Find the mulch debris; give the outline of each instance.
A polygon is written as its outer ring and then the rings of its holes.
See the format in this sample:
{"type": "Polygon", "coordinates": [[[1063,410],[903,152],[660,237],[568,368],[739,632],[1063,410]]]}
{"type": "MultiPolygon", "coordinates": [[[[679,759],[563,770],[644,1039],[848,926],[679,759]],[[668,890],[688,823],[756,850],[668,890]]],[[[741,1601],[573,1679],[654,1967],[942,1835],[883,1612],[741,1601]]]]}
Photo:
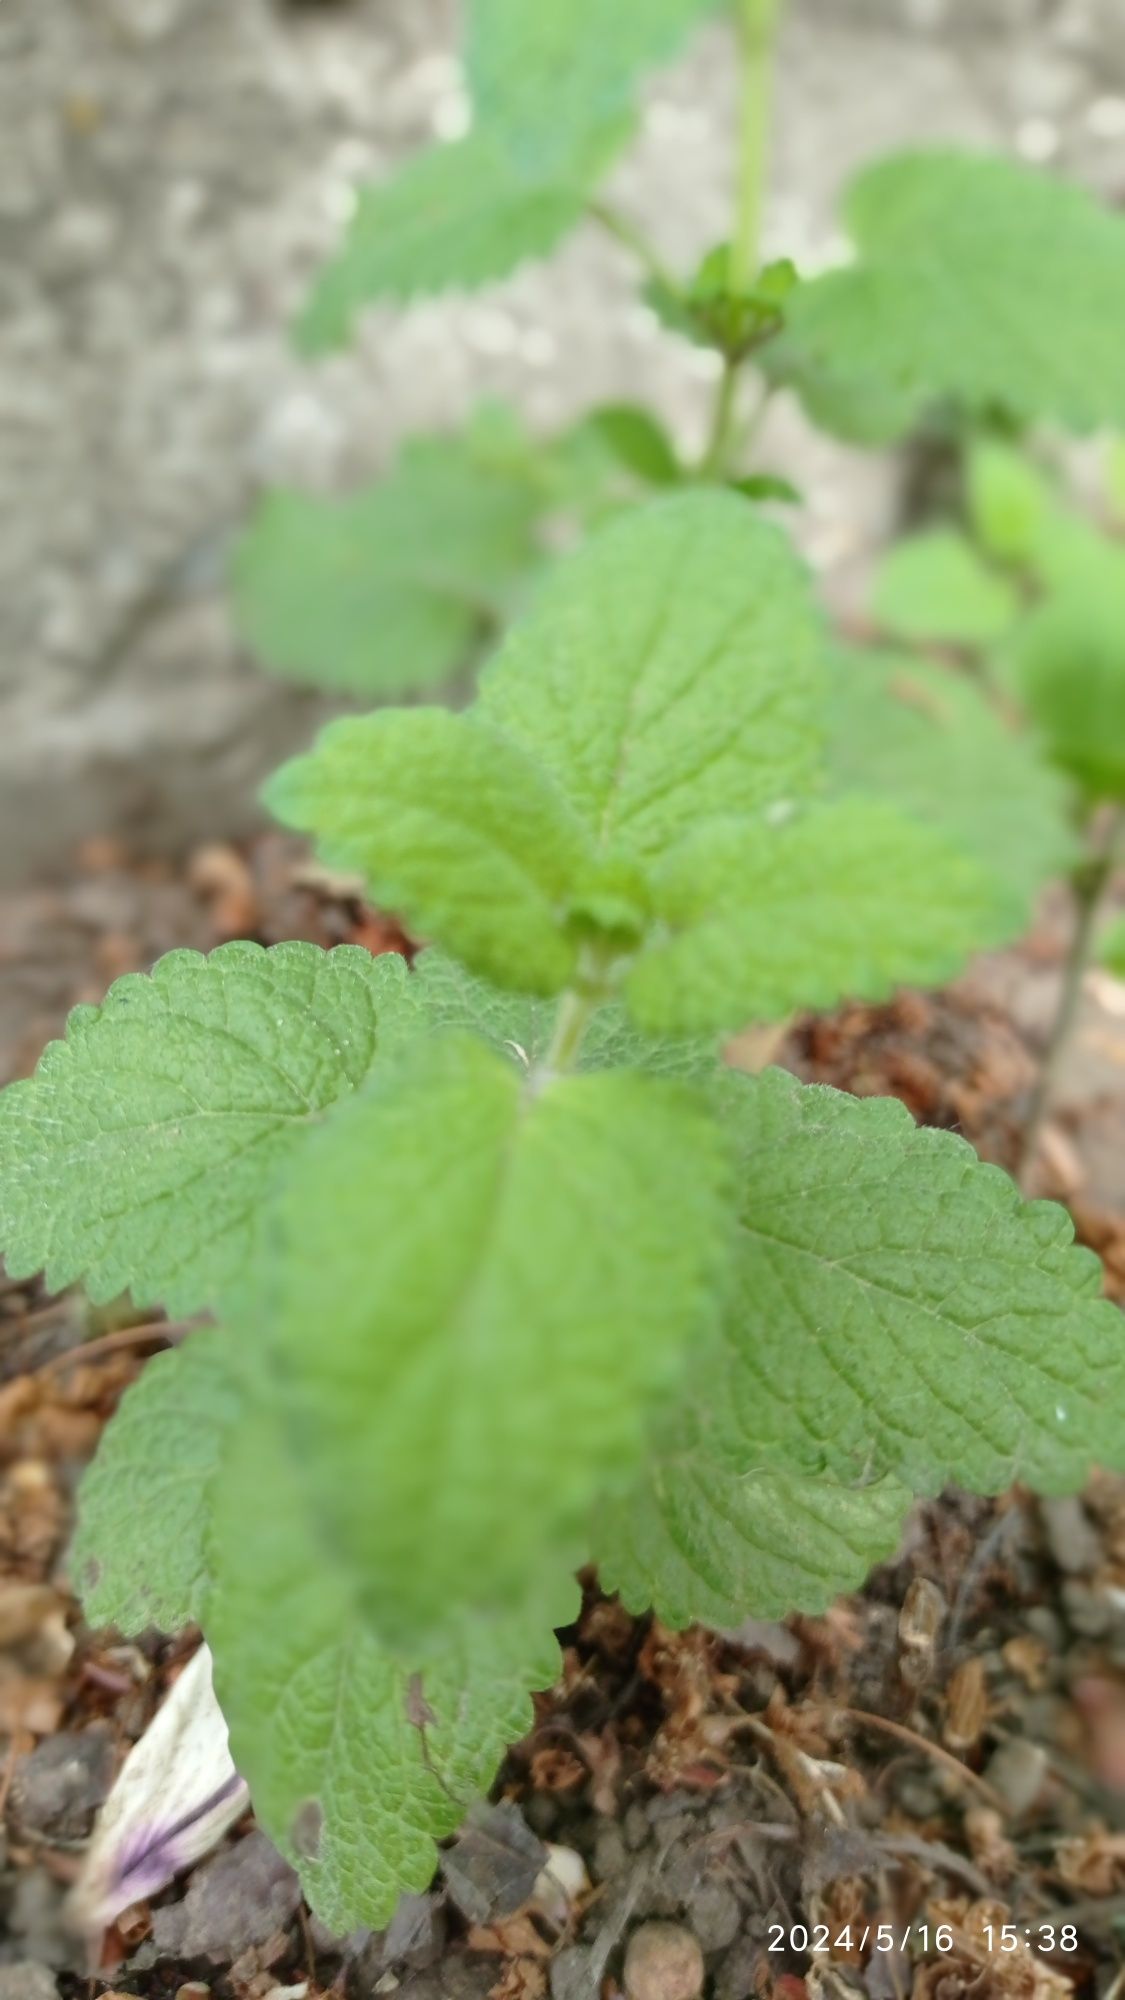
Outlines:
{"type": "MultiPolygon", "coordinates": [[[[1042,1501],[1019,1489],[990,1500],[952,1493],[914,1510],[898,1557],[824,1617],[675,1634],[601,1596],[591,1575],[555,1688],[537,1698],[535,1726],[447,1850],[429,1894],[405,1898],[387,1932],[336,1940],[304,1909],[295,1877],[248,1815],[218,1851],[163,1893],[119,1918],[92,1973],[65,1924],[64,1903],[94,1816],[127,1750],[145,1729],[196,1635],[129,1641],[85,1628],[68,1584],[65,1559],[77,1480],[122,1392],[167,1334],[159,1322],[0,1279],[0,2000],[376,2000],[847,2000],[1114,2000],[1125,1991],[1125,1481],[1100,1474],[1080,1499],[1042,1501]],[[985,1926],[1016,1925],[1012,1950],[985,1949],[985,1926]]],[[[72,1004],[173,947],[247,936],[406,949],[401,933],[364,906],[354,883],[323,875],[294,843],[270,834],[242,849],[208,847],[181,868],[135,862],[114,843],[90,843],[69,883],[3,899],[0,1075],[27,1071],[72,1004]]],[[[1010,1165],[1035,1074],[1033,1057],[1006,1007],[965,987],[796,1023],[781,1055],[799,1074],[858,1092],[897,1094],[918,1118],[967,1135],[986,1158],[1010,1165]]],[[[1081,1236],[1106,1258],[1110,1293],[1125,1304],[1125,1217],[1082,1195],[1063,1145],[1056,1158],[1081,1236]]]]}

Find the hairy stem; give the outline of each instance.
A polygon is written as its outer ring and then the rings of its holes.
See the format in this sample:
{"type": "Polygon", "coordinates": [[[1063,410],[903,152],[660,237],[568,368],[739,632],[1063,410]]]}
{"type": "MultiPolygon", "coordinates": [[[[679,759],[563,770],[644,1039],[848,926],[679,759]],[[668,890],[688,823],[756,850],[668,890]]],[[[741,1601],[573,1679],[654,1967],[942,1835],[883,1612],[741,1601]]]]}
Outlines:
{"type": "Polygon", "coordinates": [[[720,479],[726,472],[736,429],[738,384],[740,364],[734,357],[727,355],[724,359],[713,408],[709,433],[698,468],[698,477],[705,481],[720,479]]]}
{"type": "Polygon", "coordinates": [[[1075,921],[1064,967],[1062,986],[1018,1152],[1017,1169],[1020,1180],[1024,1181],[1033,1166],[1044,1124],[1079,1009],[1084,977],[1090,961],[1100,902],[1117,862],[1117,844],[1122,815],[1116,814],[1101,848],[1072,872],[1071,885],[1075,921]]]}
{"type": "Polygon", "coordinates": [[[590,1021],[598,1003],[594,998],[576,990],[569,990],[561,997],[550,1042],[541,1065],[543,1071],[548,1074],[557,1074],[573,1067],[590,1021]]]}
{"type": "MultiPolygon", "coordinates": [[[[774,33],[780,0],[739,0],[739,23],[742,54],[742,88],[735,219],[728,254],[727,289],[733,296],[746,292],[759,270],[761,222],[766,165],[768,157],[772,90],[774,33]]],[[[697,470],[702,480],[721,480],[730,466],[738,430],[738,385],[745,356],[724,354],[707,441],[697,470]]]]}
{"type": "Polygon", "coordinates": [[[728,285],[731,293],[745,292],[757,274],[760,261],[760,237],[765,175],[769,144],[773,75],[773,47],[779,0],[740,0],[739,19],[742,47],[742,89],[736,219],[729,252],[728,285]]]}

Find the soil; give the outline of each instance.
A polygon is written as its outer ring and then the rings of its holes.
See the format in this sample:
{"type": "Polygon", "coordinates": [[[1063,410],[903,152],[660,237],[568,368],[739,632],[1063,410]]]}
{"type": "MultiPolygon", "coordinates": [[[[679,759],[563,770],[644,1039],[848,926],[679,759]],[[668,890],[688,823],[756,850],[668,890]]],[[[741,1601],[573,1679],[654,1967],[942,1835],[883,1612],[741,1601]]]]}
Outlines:
{"type": "MultiPolygon", "coordinates": [[[[697,2000],[839,2000],[853,1989],[876,2000],[1110,2000],[1125,1982],[1125,1482],[1099,1474],[1081,1499],[1041,1502],[1020,1488],[989,1501],[952,1493],[915,1510],[898,1556],[824,1617],[676,1635],[627,1614],[588,1577],[581,1620],[564,1634],[561,1680],[538,1700],[534,1732],[508,1756],[492,1798],[448,1848],[431,1892],[406,1899],[387,1934],[332,1940],[303,1908],[295,1879],[248,1816],[212,1857],[112,1928],[92,1974],[62,1922],[62,1905],[99,1803],[198,1635],[127,1642],[86,1628],[67,1584],[66,1555],[76,1481],[120,1395],[165,1337],[161,1328],[0,1279],[0,2000],[311,2000],[330,1994],[349,2000],[697,2000]],[[984,1950],[983,1925],[1019,1927],[1014,1951],[984,1950]],[[805,1935],[847,1936],[853,1943],[812,1954],[805,1935]],[[1052,1926],[1056,1945],[1024,1946],[1025,1929],[1052,1926]],[[881,1923],[894,1948],[871,1948],[881,1923]]],[[[11,895],[0,906],[0,1074],[26,1071],[72,1005],[177,943],[206,948],[232,934],[404,948],[395,929],[273,835],[245,848],[200,848],[181,865],[140,862],[109,840],[87,844],[66,886],[11,895]]],[[[989,1159],[1012,1163],[1035,1074],[1034,1036],[1057,981],[1066,910],[1051,907],[1024,947],[983,964],[957,989],[796,1023],[780,1057],[800,1073],[858,1091],[896,1093],[921,1120],[963,1131],[989,1159]]],[[[1125,1304],[1125,1193],[1107,1147],[1086,1136],[1120,1128],[1125,1040],[1116,990],[1097,977],[1036,1173],[1042,1189],[1069,1199],[1080,1234],[1104,1254],[1110,1292],[1125,1304]]]]}

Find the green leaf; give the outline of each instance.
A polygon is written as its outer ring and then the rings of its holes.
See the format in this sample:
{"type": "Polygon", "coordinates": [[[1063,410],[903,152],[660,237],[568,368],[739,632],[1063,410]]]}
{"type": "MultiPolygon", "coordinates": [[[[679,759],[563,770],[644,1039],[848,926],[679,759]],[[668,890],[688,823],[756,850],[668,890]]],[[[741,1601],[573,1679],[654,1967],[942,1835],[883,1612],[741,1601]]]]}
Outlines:
{"type": "Polygon", "coordinates": [[[1107,547],[1103,556],[1080,566],[1074,583],[1049,598],[1018,627],[1010,647],[1010,663],[1018,688],[1049,753],[1060,767],[1074,776],[1090,797],[1125,801],[1125,556],[1107,547]]]}
{"type": "Polygon", "coordinates": [[[1051,418],[1078,432],[1125,420],[1125,347],[1118,335],[1125,318],[1125,224],[1084,190],[1007,158],[942,149],[902,153],[863,170],[847,195],[846,219],[856,247],[856,262],[803,283],[787,301],[785,333],[767,352],[770,369],[799,388],[820,420],[832,423],[831,394],[843,392],[870,420],[866,436],[891,437],[915,422],[928,405],[947,398],[972,414],[998,408],[1020,423],[1051,418]],[[817,399],[820,384],[828,385],[829,399],[817,399]]]}
{"type": "Polygon", "coordinates": [[[1125,1341],[1119,1309],[1101,1298],[1098,1258],[1073,1246],[1073,1225],[1063,1209],[1047,1202],[1024,1203],[1010,1180],[953,1135],[917,1127],[895,1099],[860,1100],[771,1071],[757,1079],[730,1077],[727,1105],[730,1128],[740,1145],[742,1249],[732,1328],[737,1359],[715,1421],[757,1438],[767,1462],[781,1453],[794,1471],[822,1471],[849,1481],[891,1474],[922,1494],[952,1481],[978,1492],[997,1492],[1017,1479],[1041,1491],[1062,1492],[1081,1486],[1092,1463],[1120,1464],[1123,1452],[1120,1413],[1125,1386],[1125,1341]]]}
{"type": "Polygon", "coordinates": [[[528,1080],[520,1066],[465,1035],[432,1037],[337,1117],[288,1181],[274,1223],[269,1316],[300,1477],[307,1481],[328,1538],[356,1574],[381,1636],[408,1645],[438,1629],[463,1604],[514,1604],[551,1549],[572,1562],[582,1557],[588,1510],[598,1490],[627,1481],[640,1454],[647,1411],[669,1388],[712,1315],[729,1232],[724,1148],[704,1102],[680,1085],[624,1071],[528,1080]]]}
{"type": "Polygon", "coordinates": [[[748,821],[710,827],[680,845],[654,874],[652,890],[659,926],[625,978],[625,1000],[645,1031],[694,1033],[780,1019],[799,1009],[827,1009],[845,998],[882,1000],[898,985],[936,986],[955,973],[972,951],[999,942],[1019,926],[1021,912],[997,878],[932,829],[906,818],[880,800],[849,798],[817,806],[780,825],[748,821]]]}
{"type": "Polygon", "coordinates": [[[813,782],[817,769],[823,639],[808,579],[785,537],[731,493],[695,492],[662,498],[619,518],[549,574],[534,608],[482,675],[478,712],[522,744],[549,772],[600,849],[642,861],[659,855],[690,829],[715,816],[751,812],[813,782]]]}
{"type": "Polygon", "coordinates": [[[269,1415],[267,1386],[221,1329],[203,1329],[179,1348],[149,1362],[108,1427],[80,1492],[80,1525],[70,1561],[90,1620],[112,1622],[128,1633],[201,1622],[215,1654],[215,1676],[239,1766],[250,1782],[257,1816],[297,1868],[316,1912],[338,1932],[387,1922],[401,1891],[426,1887],[435,1865],[434,1842],[454,1829],[473,1797],[485,1789],[506,1746],[526,1732],[532,1720],[529,1690],[553,1682],[560,1662],[551,1624],[569,1622],[577,1610],[575,1585],[564,1573],[537,1586],[533,1601],[510,1618],[461,1626],[445,1652],[410,1662],[385,1653],[362,1621],[348,1575],[316,1536],[290,1455],[269,1415]]]}
{"type": "Polygon", "coordinates": [[[967,499],[972,526],[986,553],[999,562],[1034,570],[1038,565],[1045,538],[1051,533],[1058,508],[1056,496],[1043,473],[1025,453],[990,439],[976,439],[971,445],[967,467],[967,499]]]}
{"type": "Polygon", "coordinates": [[[129,1288],[138,1304],[161,1300],[171,1313],[190,1313],[221,1299],[239,1285],[257,1234],[261,1207],[281,1165],[297,1150],[320,1115],[363,1082],[384,1039],[401,1033],[408,981],[403,961],[344,946],[327,953],[302,942],[262,948],[235,942],[204,956],[186,950],[166,955],[150,976],[129,975],[115,983],[102,1006],[75,1008],[64,1040],[49,1045],[33,1078],[11,1085],[0,1100],[0,1237],[11,1274],[25,1277],[44,1267],[52,1290],[82,1278],[94,1300],[107,1300],[129,1288]]]}
{"type": "Polygon", "coordinates": [[[266,803],[285,824],[311,832],[329,865],[361,871],[373,901],[403,918],[414,934],[441,942],[474,969],[499,983],[546,994],[565,988],[576,964],[577,946],[566,922],[571,896],[589,858],[588,845],[574,813],[524,750],[481,722],[431,708],[383,711],[369,717],[337,719],[322,732],[313,750],[283,766],[265,788],[266,803]]]}
{"type": "Polygon", "coordinates": [[[436,1867],[435,1843],[454,1830],[471,1801],[488,1787],[505,1749],[532,1726],[531,1689],[551,1685],[560,1667],[549,1617],[565,1622],[576,1610],[574,1585],[561,1578],[550,1617],[526,1609],[512,1617],[462,1629],[444,1652],[424,1658],[415,1670],[385,1652],[360,1618],[345,1579],[310,1532],[288,1453],[260,1413],[240,1433],[215,1486],[215,1584],[206,1622],[218,1697],[229,1725],[233,1757],[250,1784],[256,1815],[295,1868],[315,1913],[336,1934],[387,1925],[401,1892],[425,1890],[436,1867]]]}
{"type": "Polygon", "coordinates": [[[323,353],[343,344],[360,309],[379,300],[399,302],[452,289],[473,289],[503,277],[528,260],[544,257],[582,217],[589,193],[628,130],[622,124],[583,133],[576,147],[543,171],[517,162],[502,135],[482,125],[457,142],[429,149],[407,162],[389,181],[362,190],[344,244],[319,277],[297,327],[300,344],[307,353],[323,353]]]}
{"type": "Polygon", "coordinates": [[[876,794],[907,814],[941,831],[1007,884],[1026,918],[1043,883],[1062,874],[1077,858],[1078,843],[1068,817],[1068,786],[1043,760],[1031,735],[1012,729],[969,677],[893,652],[842,650],[837,656],[830,706],[829,769],[834,791],[876,794]]]}
{"type": "Polygon", "coordinates": [[[154,1627],[169,1634],[203,1618],[209,1587],[209,1489],[242,1405],[226,1356],[229,1351],[224,1329],[204,1328],[192,1333],[182,1345],[149,1361],[103,1433],[98,1450],[80,1485],[78,1529],[70,1552],[70,1568],[90,1625],[113,1625],[130,1636],[154,1627]]]}
{"type": "Polygon", "coordinates": [[[859,1588],[874,1564],[895,1554],[911,1495],[890,1477],[862,1487],[762,1463],[752,1435],[746,1435],[742,1452],[720,1451],[708,1436],[705,1417],[699,1412],[674,1447],[658,1456],[633,1495],[607,1508],[599,1523],[598,1556],[601,1587],[619,1593],[627,1608],[639,1613],[651,1605],[664,1624],[680,1628],[697,1621],[730,1628],[747,1616],[774,1619],[795,1611],[819,1615],[842,1593],[859,1588]]]}
{"type": "MultiPolygon", "coordinates": [[[[411,986],[427,1026],[477,1034],[495,1048],[513,1054],[528,1068],[545,1063],[556,1020],[557,1003],[496,988],[466,972],[458,962],[435,949],[427,949],[416,958],[411,986]]],[[[629,1067],[688,1081],[703,1081],[713,1074],[720,1055],[717,1038],[645,1037],[618,1004],[600,1006],[590,1020],[576,1061],[581,1072],[629,1067]]]]}
{"type": "Polygon", "coordinates": [[[802,504],[803,497],[800,491],[788,480],[775,474],[763,472],[742,477],[730,481],[731,488],[749,499],[765,503],[802,504]]]}
{"type": "Polygon", "coordinates": [[[1010,628],[1019,610],[1019,598],[1010,583],[983,562],[971,543],[954,528],[937,527],[897,542],[880,562],[875,577],[871,609],[878,624],[897,638],[975,648],[989,646],[1010,628]]]}
{"type": "Polygon", "coordinates": [[[727,358],[740,362],[775,336],[784,321],[785,302],[797,281],[796,269],[788,258],[764,265],[750,286],[731,291],[732,245],[724,241],[710,248],[685,286],[656,276],[645,287],[644,298],[664,326],[704,347],[716,348],[727,358]]]}
{"type": "Polygon", "coordinates": [[[340,500],[277,491],[265,498],[234,551],[233,586],[237,618],[244,637],[274,670],[312,684],[350,693],[382,695],[438,685],[450,678],[495,623],[513,590],[535,562],[536,495],[526,479],[484,464],[471,439],[432,439],[411,443],[386,480],[340,500]]]}
{"type": "Polygon", "coordinates": [[[550,172],[590,128],[618,118],[631,109],[637,85],[645,71],[671,58],[687,32],[716,5],[716,0],[633,0],[607,10],[602,0],[510,0],[471,0],[466,64],[475,113],[482,124],[500,133],[523,165],[550,172]]]}
{"type": "Polygon", "coordinates": [[[577,429],[589,431],[602,443],[612,459],[637,480],[654,487],[677,485],[683,477],[683,471],[668,433],[649,411],[641,406],[622,403],[597,406],[582,419],[577,429]]]}

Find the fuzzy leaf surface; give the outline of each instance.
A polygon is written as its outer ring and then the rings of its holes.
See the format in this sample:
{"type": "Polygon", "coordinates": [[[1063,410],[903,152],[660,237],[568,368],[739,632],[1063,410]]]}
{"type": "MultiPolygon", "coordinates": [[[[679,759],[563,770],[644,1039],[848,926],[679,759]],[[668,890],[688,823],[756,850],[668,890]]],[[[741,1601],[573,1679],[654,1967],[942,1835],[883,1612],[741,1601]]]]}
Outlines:
{"type": "Polygon", "coordinates": [[[545,256],[582,217],[588,195],[628,128],[622,125],[585,134],[577,150],[551,163],[549,170],[521,166],[500,133],[481,126],[462,139],[421,152],[381,185],[363,188],[341,250],[321,273],[299,322],[298,337],[306,353],[326,352],[343,344],[360,309],[379,300],[401,303],[453,289],[471,290],[503,277],[527,261],[545,256]]]}
{"type": "Polygon", "coordinates": [[[1125,319],[1125,224],[1079,187],[1003,157],[937,148],[896,154],[861,172],[847,196],[845,218],[857,250],[855,264],[820,275],[799,287],[787,302],[786,332],[767,352],[768,366],[806,393],[814,414],[831,423],[832,405],[816,393],[822,381],[851,393],[842,404],[844,434],[889,438],[914,423],[927,405],[946,398],[974,413],[996,407],[1023,421],[1049,418],[1080,432],[1125,419],[1125,347],[1118,336],[1125,319]]]}
{"type": "Polygon", "coordinates": [[[311,833],[328,864],[362,872],[374,902],[400,916],[417,936],[439,942],[483,975],[500,983],[549,994],[566,987],[576,961],[576,946],[565,925],[570,896],[589,858],[589,844],[574,812],[522,748],[483,723],[436,708],[418,708],[336,720],[322,732],[312,751],[282,766],[266,787],[266,802],[284,823],[311,833]]]}
{"type": "Polygon", "coordinates": [[[660,926],[627,975],[624,992],[630,1012],[645,1031],[691,1034],[777,1020],[799,1009],[825,1009],[845,998],[882,1000],[898,985],[936,986],[959,970],[968,955],[1018,930],[1020,911],[997,877],[932,828],[908,819],[881,800],[856,797],[815,806],[778,826],[752,821],[720,823],[681,843],[654,875],[651,891],[660,926]]]}
{"type": "Polygon", "coordinates": [[[828,765],[834,790],[878,795],[902,811],[942,831],[1008,884],[1027,916],[1042,884],[1064,872],[1077,856],[1077,841],[1068,820],[1068,787],[1043,759],[1031,737],[1011,729],[968,677],[900,653],[850,650],[838,652],[831,687],[828,765]]]}
{"type": "Polygon", "coordinates": [[[340,500],[278,491],[266,497],[234,550],[233,587],[239,626],[248,642],[275,671],[310,684],[349,693],[384,695],[439,686],[461,666],[535,559],[536,498],[527,480],[484,465],[471,441],[449,438],[414,442],[387,479],[340,500]]]}
{"type": "MultiPolygon", "coordinates": [[[[528,1068],[546,1060],[557,1012],[557,1003],[500,989],[468,973],[457,961],[432,948],[420,953],[413,965],[412,988],[427,1027],[453,1029],[480,1036],[497,1049],[511,1052],[528,1068]]],[[[718,1037],[643,1036],[620,1005],[600,1006],[589,1023],[575,1066],[581,1071],[630,1067],[685,1081],[701,1081],[713,1076],[720,1056],[718,1037]]]]}
{"type": "Polygon", "coordinates": [[[747,1617],[774,1619],[795,1611],[819,1615],[842,1593],[859,1588],[874,1564],[895,1554],[911,1495],[897,1480],[886,1478],[862,1487],[765,1463],[752,1435],[744,1438],[741,1453],[712,1444],[702,1410],[670,1449],[658,1454],[633,1493],[608,1507],[600,1518],[597,1551],[601,1587],[619,1593],[628,1609],[639,1613],[652,1605],[661,1621],[678,1629],[696,1621],[731,1628],[747,1617]]]}
{"type": "Polygon", "coordinates": [[[1125,1319],[1100,1293],[1101,1269],[1094,1254],[1074,1246],[1072,1223],[1064,1210],[1049,1202],[1023,1202],[1010,1179],[951,1134],[915,1127],[904,1106],[891,1099],[861,1100],[772,1071],[755,1080],[731,1077],[727,1100],[729,1126],[741,1149],[739,1282],[730,1325],[737,1359],[716,1419],[798,1470],[861,1481],[889,1473],[922,1494],[951,1482],[988,1494],[1020,1479],[1040,1491],[1061,1492],[1081,1486],[1092,1463],[1120,1464],[1123,1453],[1120,1415],[1125,1387],[1125,1319]]]}
{"type": "Polygon", "coordinates": [[[274,1220],[271,1323],[299,1464],[330,1540],[364,1581],[365,1600],[380,1633],[397,1644],[424,1640],[465,1602],[486,1606],[517,1602],[551,1548],[580,1559],[590,1503],[604,1486],[627,1481],[641,1451],[646,1420],[711,1322],[732,1235],[724,1141],[703,1099],[680,1084],[628,1072],[600,1072],[529,1083],[521,1066],[464,1034],[434,1035],[340,1114],[291,1177],[274,1220]]]}
{"type": "Polygon", "coordinates": [[[407,1007],[405,963],[345,945],[329,952],[296,941],[265,950],[247,942],[223,945],[206,957],[187,950],[165,955],[151,975],[128,975],[115,983],[102,1005],[75,1008],[64,1040],[49,1045],[33,1078],[11,1085],[0,1099],[0,1240],[13,1276],[44,1269],[53,1290],[82,1278],[95,1301],[129,1290],[138,1304],[161,1300],[172,1313],[192,1313],[225,1297],[243,1275],[268,1191],[280,1169],[328,1108],[363,1082],[384,1039],[398,1034],[407,1007]]]}
{"type": "Polygon", "coordinates": [[[80,1485],[78,1526],[70,1554],[70,1569],[90,1625],[112,1625],[132,1637],[152,1627],[170,1634],[203,1619],[209,1585],[208,1494],[229,1434],[241,1414],[241,1400],[224,1357],[224,1331],[208,1327],[196,1331],[181,1345],[151,1358],[102,1434],[97,1452],[80,1485]]]}
{"type": "Polygon", "coordinates": [[[620,117],[631,108],[636,86],[647,70],[669,59],[685,36],[707,12],[714,11],[716,0],[636,0],[607,10],[601,0],[539,0],[530,8],[524,0],[471,0],[466,65],[475,112],[481,123],[500,133],[521,162],[547,170],[564,160],[588,129],[620,117]]]}
{"type": "Polygon", "coordinates": [[[289,1453],[260,1413],[238,1437],[215,1483],[213,1529],[215,1580],[205,1628],[214,1656],[215,1687],[228,1722],[234,1761],[250,1785],[255,1811],[271,1837],[299,1872],[312,1909],[336,1933],[386,1926],[401,1892],[425,1890],[436,1866],[435,1843],[454,1830],[470,1803],[486,1789],[507,1746],[527,1733],[533,1718],[530,1690],[554,1683],[561,1661],[550,1624],[569,1620],[578,1608],[571,1579],[562,1576],[550,1609],[464,1627],[446,1649],[412,1665],[385,1652],[359,1614],[344,1574],[329,1561],[303,1513],[289,1453]]]}
{"type": "Polygon", "coordinates": [[[914,535],[895,544],[879,565],[873,588],[872,611],[877,623],[896,638],[976,648],[991,644],[1008,630],[1018,613],[1019,601],[1012,585],[984,563],[969,540],[953,528],[939,527],[914,535]]]}
{"type": "Polygon", "coordinates": [[[517,627],[482,677],[478,710],[544,764],[599,849],[643,861],[661,854],[685,833],[715,816],[748,813],[814,782],[819,757],[818,717],[824,639],[806,573],[783,534],[730,493],[697,492],[659,499],[614,521],[550,574],[529,617],[517,627]]]}

